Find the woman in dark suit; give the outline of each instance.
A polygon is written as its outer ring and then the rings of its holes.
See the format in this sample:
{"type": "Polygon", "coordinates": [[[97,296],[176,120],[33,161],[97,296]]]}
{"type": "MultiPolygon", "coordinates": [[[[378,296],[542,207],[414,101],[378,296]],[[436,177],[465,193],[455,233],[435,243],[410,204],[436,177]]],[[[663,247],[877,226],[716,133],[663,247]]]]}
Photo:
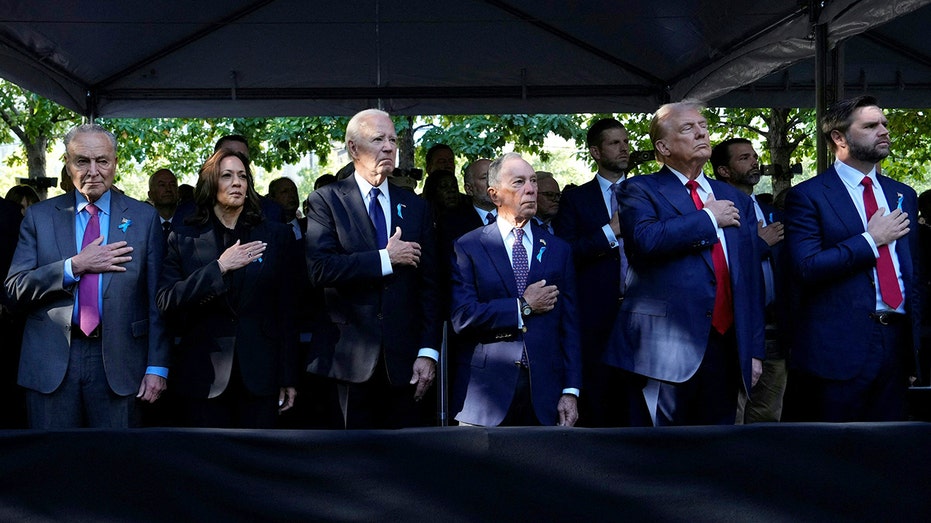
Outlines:
{"type": "Polygon", "coordinates": [[[157,299],[159,305],[179,342],[170,372],[170,386],[179,402],[179,414],[184,425],[206,427],[269,428],[276,426],[277,413],[293,406],[298,369],[296,355],[297,333],[292,320],[294,275],[299,261],[291,230],[286,225],[264,221],[248,160],[240,153],[221,148],[207,160],[201,170],[195,190],[196,211],[170,233],[157,299]]]}

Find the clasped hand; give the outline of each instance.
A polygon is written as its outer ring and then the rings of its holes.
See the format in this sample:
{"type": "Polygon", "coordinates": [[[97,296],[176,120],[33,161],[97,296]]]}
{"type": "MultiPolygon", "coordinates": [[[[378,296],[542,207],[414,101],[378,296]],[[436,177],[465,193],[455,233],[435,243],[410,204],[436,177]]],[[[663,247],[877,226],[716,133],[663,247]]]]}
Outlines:
{"type": "Polygon", "coordinates": [[[224,275],[227,271],[239,269],[260,258],[267,248],[267,244],[259,240],[243,244],[238,239],[237,242],[225,250],[218,259],[221,271],[224,275]]]}
{"type": "Polygon", "coordinates": [[[128,254],[132,252],[133,248],[127,245],[127,241],[121,241],[110,244],[102,245],[104,236],[100,236],[82,249],[79,253],[72,258],[72,273],[77,276],[87,273],[124,272],[128,269],[121,265],[133,260],[128,254]]]}

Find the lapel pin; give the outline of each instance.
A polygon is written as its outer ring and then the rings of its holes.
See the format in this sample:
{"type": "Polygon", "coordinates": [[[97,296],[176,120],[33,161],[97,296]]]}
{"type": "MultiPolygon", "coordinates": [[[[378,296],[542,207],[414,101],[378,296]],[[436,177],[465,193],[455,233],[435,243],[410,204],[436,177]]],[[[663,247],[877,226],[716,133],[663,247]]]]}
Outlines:
{"type": "Polygon", "coordinates": [[[397,210],[397,214],[399,218],[403,219],[403,214],[402,210],[407,207],[406,206],[405,204],[398,204],[396,208],[397,210]]]}
{"type": "Polygon", "coordinates": [[[119,229],[125,234],[128,228],[132,223],[132,220],[131,220],[127,218],[123,218],[121,222],[118,226],[119,229]]]}

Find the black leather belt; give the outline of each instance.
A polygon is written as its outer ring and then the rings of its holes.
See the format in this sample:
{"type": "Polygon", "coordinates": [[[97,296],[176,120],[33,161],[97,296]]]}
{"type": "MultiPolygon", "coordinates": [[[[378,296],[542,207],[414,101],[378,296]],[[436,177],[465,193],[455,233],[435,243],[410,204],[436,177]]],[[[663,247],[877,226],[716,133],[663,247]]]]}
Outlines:
{"type": "Polygon", "coordinates": [[[897,324],[905,319],[905,315],[893,312],[871,312],[869,317],[881,325],[887,326],[897,324]]]}
{"type": "Polygon", "coordinates": [[[102,329],[101,325],[98,325],[91,333],[86,335],[81,329],[79,325],[71,325],[71,335],[72,339],[98,339],[101,337],[102,329]]]}

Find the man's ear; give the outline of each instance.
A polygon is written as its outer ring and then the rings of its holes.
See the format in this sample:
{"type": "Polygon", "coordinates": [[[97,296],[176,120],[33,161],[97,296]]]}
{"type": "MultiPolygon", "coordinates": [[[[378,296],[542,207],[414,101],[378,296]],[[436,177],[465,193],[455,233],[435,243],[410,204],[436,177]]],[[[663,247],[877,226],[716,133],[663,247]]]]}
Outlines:
{"type": "Polygon", "coordinates": [[[350,158],[354,160],[357,156],[357,147],[354,141],[350,140],[348,141],[347,142],[347,151],[349,154],[350,158]]]}
{"type": "Polygon", "coordinates": [[[654,145],[655,150],[660,156],[665,157],[669,155],[669,150],[667,146],[663,140],[657,140],[654,145]]]}
{"type": "Polygon", "coordinates": [[[589,150],[591,156],[594,160],[598,161],[600,160],[602,155],[601,156],[600,148],[595,146],[591,146],[590,145],[589,150]]]}
{"type": "Polygon", "coordinates": [[[715,173],[719,178],[724,179],[729,179],[730,177],[729,168],[726,166],[720,166],[715,169],[715,173]]]}
{"type": "Polygon", "coordinates": [[[832,140],[837,147],[847,147],[847,142],[845,134],[835,128],[830,134],[832,140]]]}
{"type": "Polygon", "coordinates": [[[497,191],[495,187],[488,187],[487,192],[488,195],[490,200],[494,203],[497,208],[498,205],[498,198],[497,191]]]}

